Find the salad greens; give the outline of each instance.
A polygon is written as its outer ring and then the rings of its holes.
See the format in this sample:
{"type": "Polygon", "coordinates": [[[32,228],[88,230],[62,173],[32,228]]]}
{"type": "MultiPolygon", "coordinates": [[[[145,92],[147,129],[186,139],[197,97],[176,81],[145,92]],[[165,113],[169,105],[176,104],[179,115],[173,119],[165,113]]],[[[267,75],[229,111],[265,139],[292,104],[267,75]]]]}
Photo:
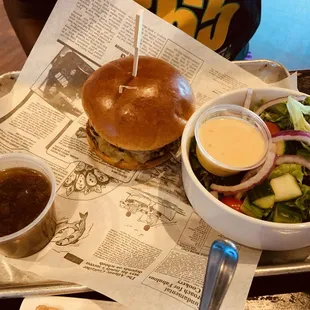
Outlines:
{"type": "Polygon", "coordinates": [[[310,151],[309,151],[305,149],[299,149],[297,150],[296,151],[296,155],[298,155],[308,160],[310,160],[310,151]]]}
{"type": "Polygon", "coordinates": [[[275,222],[286,223],[301,223],[302,221],[302,217],[301,212],[297,209],[287,205],[283,203],[277,203],[274,208],[274,220],[275,222]]]}
{"type": "Polygon", "coordinates": [[[297,207],[302,210],[306,210],[309,208],[310,204],[310,187],[302,184],[300,187],[302,191],[303,195],[297,199],[296,199],[295,203],[296,207],[297,207]]]}
{"type": "MultiPolygon", "coordinates": [[[[310,106],[307,106],[299,102],[293,98],[289,96],[287,104],[287,109],[289,113],[295,130],[300,130],[308,132],[310,132],[310,124],[307,120],[304,115],[309,115],[310,117],[310,106]]],[[[304,144],[304,148],[310,151],[310,147],[304,144]]]]}
{"type": "Polygon", "coordinates": [[[292,122],[289,115],[288,110],[286,106],[286,103],[283,102],[276,105],[262,112],[262,114],[260,115],[262,119],[269,122],[276,123],[279,127],[279,128],[283,130],[292,129],[292,122]]]}
{"type": "Polygon", "coordinates": [[[197,157],[196,152],[196,147],[197,143],[196,142],[195,137],[192,137],[190,145],[189,155],[190,163],[194,173],[203,186],[208,190],[210,190],[210,186],[212,183],[225,185],[230,186],[235,185],[240,183],[244,175],[244,173],[240,173],[236,175],[226,177],[222,177],[216,176],[205,170],[200,163],[197,157]]]}
{"type": "Polygon", "coordinates": [[[302,113],[304,121],[302,120],[302,124],[308,126],[303,122],[305,121],[310,126],[309,121],[310,123],[310,97],[308,97],[301,103],[293,98],[289,96],[287,102],[280,103],[267,109],[260,114],[260,117],[265,121],[276,123],[280,129],[285,130],[293,129],[298,130],[304,130],[299,127],[295,128],[294,125],[298,126],[298,122],[302,113]]]}
{"type": "Polygon", "coordinates": [[[268,178],[270,180],[281,176],[288,173],[295,177],[299,183],[302,183],[304,175],[301,165],[295,164],[283,164],[278,166],[277,166],[270,174],[268,178]]]}
{"type": "MultiPolygon", "coordinates": [[[[298,223],[310,221],[310,171],[306,167],[296,163],[283,163],[275,167],[263,183],[258,185],[246,192],[240,192],[233,196],[226,196],[219,192],[218,197],[221,201],[232,208],[249,216],[267,221],[283,223],[298,223]]],[[[286,130],[294,130],[310,132],[310,97],[306,98],[302,103],[289,96],[287,102],[278,103],[268,108],[261,113],[260,116],[266,124],[271,123],[275,124],[279,131],[286,130]]],[[[193,171],[198,179],[207,190],[210,190],[210,185],[215,184],[226,186],[232,186],[242,183],[246,173],[242,172],[228,177],[218,177],[205,170],[201,165],[196,155],[196,141],[194,136],[190,145],[189,158],[193,171]]],[[[284,145],[283,152],[277,156],[288,155],[296,155],[310,161],[310,146],[297,141],[280,141],[284,145]]]]}
{"type": "MultiPolygon", "coordinates": [[[[249,216],[257,218],[262,219],[263,215],[264,217],[265,210],[255,206],[255,205],[250,202],[248,196],[247,196],[244,201],[242,205],[241,206],[241,211],[245,214],[249,216]]],[[[269,215],[269,212],[268,213],[269,215]]]]}

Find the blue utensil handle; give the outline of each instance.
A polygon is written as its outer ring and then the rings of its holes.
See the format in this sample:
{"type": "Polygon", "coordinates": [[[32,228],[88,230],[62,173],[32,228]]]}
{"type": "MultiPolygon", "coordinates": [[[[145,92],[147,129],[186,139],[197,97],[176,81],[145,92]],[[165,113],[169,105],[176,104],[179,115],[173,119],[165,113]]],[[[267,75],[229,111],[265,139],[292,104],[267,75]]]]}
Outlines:
{"type": "Polygon", "coordinates": [[[220,309],[222,302],[230,284],[236,269],[238,262],[239,255],[238,254],[238,250],[235,244],[228,240],[217,240],[213,242],[209,255],[203,288],[203,290],[199,310],[216,310],[220,309]]]}

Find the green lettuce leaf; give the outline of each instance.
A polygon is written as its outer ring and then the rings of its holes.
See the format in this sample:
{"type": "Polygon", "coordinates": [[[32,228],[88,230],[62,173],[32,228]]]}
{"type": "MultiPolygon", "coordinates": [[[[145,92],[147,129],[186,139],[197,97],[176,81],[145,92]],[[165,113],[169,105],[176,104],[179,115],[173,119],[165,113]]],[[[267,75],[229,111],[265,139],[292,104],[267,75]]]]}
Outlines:
{"type": "Polygon", "coordinates": [[[189,157],[190,163],[194,173],[198,179],[202,184],[205,188],[209,190],[210,186],[212,182],[212,178],[211,177],[208,173],[201,165],[196,155],[196,142],[195,137],[192,137],[190,145],[189,157]]]}
{"type": "Polygon", "coordinates": [[[209,172],[204,169],[200,163],[197,157],[196,152],[196,147],[197,143],[196,142],[195,137],[192,137],[190,146],[189,157],[190,163],[194,173],[198,179],[205,188],[209,190],[210,189],[210,185],[213,183],[226,186],[231,186],[236,185],[240,183],[245,173],[243,172],[236,174],[231,176],[223,177],[216,176],[209,172]]]}
{"type": "Polygon", "coordinates": [[[310,105],[310,97],[307,97],[303,102],[304,105],[310,105]]]}
{"type": "Polygon", "coordinates": [[[310,216],[310,187],[306,185],[301,184],[300,187],[302,191],[303,195],[294,200],[287,201],[286,200],[285,205],[292,208],[298,208],[301,212],[303,220],[304,221],[308,221],[310,216]]]}
{"type": "Polygon", "coordinates": [[[304,185],[300,185],[300,187],[302,191],[303,195],[296,199],[295,203],[298,208],[302,210],[309,210],[310,206],[310,186],[304,185]]]}
{"type": "Polygon", "coordinates": [[[299,183],[303,183],[302,182],[304,175],[304,173],[301,165],[297,164],[283,164],[278,166],[270,173],[270,174],[268,178],[270,180],[281,176],[288,173],[295,177],[299,183]]]}
{"type": "MultiPolygon", "coordinates": [[[[296,100],[290,96],[288,97],[287,108],[289,113],[295,130],[300,130],[308,132],[310,132],[310,124],[305,117],[305,115],[310,115],[310,105],[305,105],[296,100]]],[[[307,145],[303,144],[306,149],[310,151],[310,147],[307,145]]]]}
{"type": "MultiPolygon", "coordinates": [[[[299,119],[301,112],[302,117],[306,123],[310,123],[310,97],[308,97],[301,103],[289,96],[287,102],[280,103],[267,109],[261,113],[260,117],[265,121],[275,123],[283,130],[288,130],[293,129],[298,130],[305,130],[300,128],[298,129],[295,127],[294,118],[299,119]]],[[[305,125],[300,122],[300,126],[305,125]]]]}
{"type": "Polygon", "coordinates": [[[269,108],[264,111],[260,114],[260,117],[265,121],[276,123],[282,130],[286,130],[293,129],[293,124],[290,117],[286,104],[286,102],[283,102],[269,108]]]}
{"type": "Polygon", "coordinates": [[[243,202],[240,209],[241,209],[242,213],[243,213],[249,216],[260,219],[264,216],[265,210],[257,207],[255,205],[251,204],[249,199],[248,196],[247,196],[243,202]]]}
{"type": "Polygon", "coordinates": [[[310,151],[306,149],[302,148],[298,150],[297,149],[296,155],[300,156],[308,160],[310,160],[310,151]]]}
{"type": "Polygon", "coordinates": [[[296,208],[292,208],[285,203],[276,203],[274,207],[274,217],[273,221],[275,222],[282,223],[301,223],[303,218],[302,217],[302,212],[300,212],[300,210],[296,208]]]}
{"type": "MultiPolygon", "coordinates": [[[[307,97],[303,102],[304,105],[306,106],[310,106],[310,97],[307,97]]],[[[310,114],[306,115],[308,114],[304,115],[305,118],[308,123],[310,123],[310,114]]]]}

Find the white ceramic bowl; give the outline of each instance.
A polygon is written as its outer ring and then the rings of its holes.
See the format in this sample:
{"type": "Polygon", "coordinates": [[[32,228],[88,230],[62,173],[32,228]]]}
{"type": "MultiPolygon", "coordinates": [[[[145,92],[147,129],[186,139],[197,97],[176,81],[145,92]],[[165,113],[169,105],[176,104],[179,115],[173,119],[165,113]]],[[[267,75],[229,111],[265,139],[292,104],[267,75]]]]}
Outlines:
{"type": "MultiPolygon", "coordinates": [[[[219,104],[233,104],[242,105],[245,99],[247,89],[241,89],[220,96],[210,101],[195,112],[188,122],[183,133],[181,149],[182,149],[182,175],[185,191],[190,202],[197,213],[214,229],[225,236],[236,242],[257,249],[270,250],[277,251],[298,249],[310,245],[310,222],[299,224],[286,224],[269,222],[253,218],[238,212],[225,205],[218,200],[206,190],[196,177],[191,167],[188,154],[189,154],[190,141],[194,134],[195,124],[198,118],[204,111],[208,107],[219,104]]],[[[261,99],[268,101],[281,97],[291,95],[302,95],[301,93],[287,89],[277,88],[261,88],[253,90],[252,104],[258,103],[261,99]]]]}

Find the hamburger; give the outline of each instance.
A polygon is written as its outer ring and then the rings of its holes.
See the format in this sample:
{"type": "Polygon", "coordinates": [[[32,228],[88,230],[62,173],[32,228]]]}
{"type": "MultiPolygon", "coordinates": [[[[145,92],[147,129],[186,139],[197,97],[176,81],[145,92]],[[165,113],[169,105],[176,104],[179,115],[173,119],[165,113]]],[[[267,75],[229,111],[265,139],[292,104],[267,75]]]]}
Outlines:
{"type": "Polygon", "coordinates": [[[122,169],[139,170],[152,168],[168,160],[179,147],[181,135],[187,121],[193,113],[195,108],[194,94],[188,81],[173,66],[162,60],[150,57],[139,56],[138,73],[136,77],[132,77],[133,57],[121,58],[106,64],[94,72],[84,84],[82,92],[82,101],[83,107],[89,119],[86,128],[87,137],[91,148],[104,162],[122,169]]]}

